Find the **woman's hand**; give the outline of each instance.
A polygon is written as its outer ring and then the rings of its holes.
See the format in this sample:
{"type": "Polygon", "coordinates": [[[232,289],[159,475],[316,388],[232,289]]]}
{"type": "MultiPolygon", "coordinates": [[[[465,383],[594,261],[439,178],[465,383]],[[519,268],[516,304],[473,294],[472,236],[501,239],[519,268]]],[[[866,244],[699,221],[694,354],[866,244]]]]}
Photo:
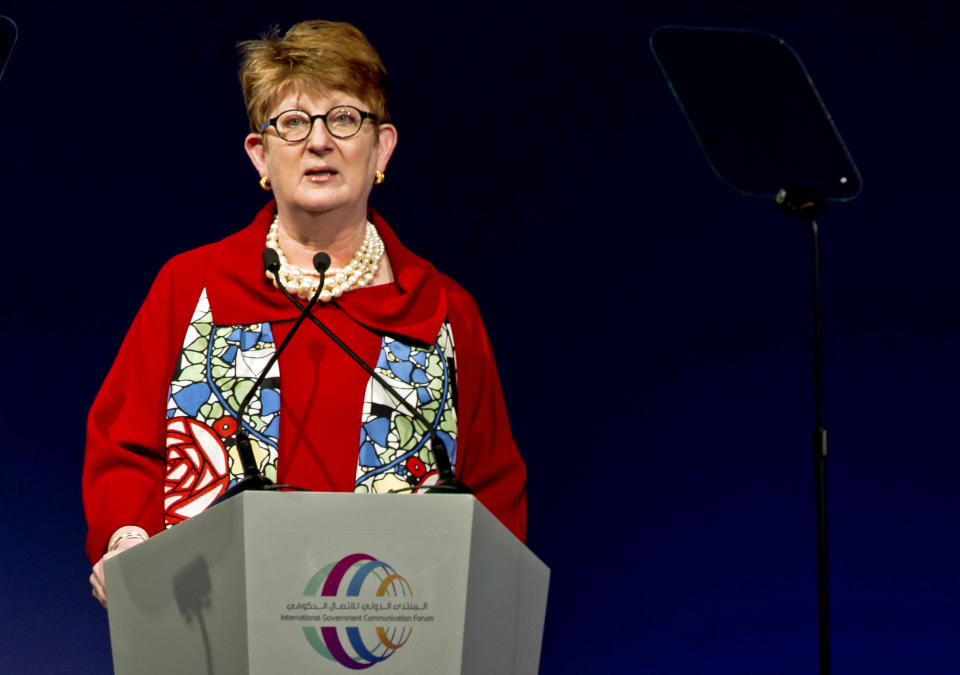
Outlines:
{"type": "Polygon", "coordinates": [[[115,556],[130,548],[146,541],[149,537],[145,530],[137,526],[123,526],[115,531],[109,541],[107,551],[93,567],[90,579],[93,595],[105,609],[107,607],[105,578],[104,573],[104,564],[106,560],[115,556]]]}

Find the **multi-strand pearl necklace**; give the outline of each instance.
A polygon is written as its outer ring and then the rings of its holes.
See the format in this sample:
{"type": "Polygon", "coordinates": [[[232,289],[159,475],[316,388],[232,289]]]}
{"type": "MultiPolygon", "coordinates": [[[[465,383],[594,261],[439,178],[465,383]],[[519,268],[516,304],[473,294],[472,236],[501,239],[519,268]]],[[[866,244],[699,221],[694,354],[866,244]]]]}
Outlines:
{"type": "MultiPolygon", "coordinates": [[[[325,276],[324,287],[319,296],[320,301],[329,302],[332,298],[339,297],[345,292],[366,286],[372,282],[377,272],[385,250],[383,242],[373,224],[367,220],[364,242],[344,268],[329,268],[325,276]]],[[[309,270],[297,267],[289,263],[280,248],[278,241],[279,215],[273,221],[266,237],[266,246],[277,253],[280,261],[280,280],[290,293],[307,300],[313,296],[319,286],[320,276],[315,270],[309,270]]],[[[272,280],[272,276],[268,271],[267,276],[272,280]]]]}

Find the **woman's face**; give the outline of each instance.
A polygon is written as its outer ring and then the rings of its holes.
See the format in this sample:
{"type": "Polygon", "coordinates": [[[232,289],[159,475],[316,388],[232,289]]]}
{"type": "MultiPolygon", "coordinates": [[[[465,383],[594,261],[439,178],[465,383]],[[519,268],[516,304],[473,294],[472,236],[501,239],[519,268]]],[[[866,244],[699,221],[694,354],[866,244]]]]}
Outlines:
{"type": "MultiPolygon", "coordinates": [[[[302,214],[342,216],[345,224],[360,222],[366,217],[367,201],[377,169],[384,172],[397,140],[396,128],[389,124],[375,125],[372,120],[365,120],[359,132],[350,138],[342,139],[332,136],[321,119],[316,119],[310,134],[305,140],[291,143],[279,137],[273,125],[262,134],[249,134],[245,142],[245,148],[260,176],[268,176],[282,216],[302,214]]],[[[369,107],[349,94],[334,91],[322,94],[306,94],[292,91],[275,103],[270,112],[270,118],[290,109],[301,109],[310,115],[325,114],[335,106],[348,105],[367,111],[369,107]]]]}

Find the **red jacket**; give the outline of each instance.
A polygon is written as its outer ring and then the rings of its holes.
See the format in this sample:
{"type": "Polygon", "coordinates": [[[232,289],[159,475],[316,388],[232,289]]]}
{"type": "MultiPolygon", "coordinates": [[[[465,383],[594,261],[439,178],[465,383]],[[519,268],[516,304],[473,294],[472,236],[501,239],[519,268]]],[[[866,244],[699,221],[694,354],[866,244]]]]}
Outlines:
{"type": "MultiPolygon", "coordinates": [[[[154,535],[164,527],[163,487],[166,468],[165,435],[168,394],[175,364],[201,291],[205,288],[217,326],[269,322],[278,345],[299,313],[263,276],[261,254],[275,205],[269,203],[248,227],[220,241],[176,256],[162,268],[128,332],[117,357],[89,412],[82,493],[88,522],[87,554],[93,562],[101,558],[110,535],[121,525],[136,524],[154,535]]],[[[395,283],[350,291],[335,303],[320,305],[314,310],[325,324],[370,365],[377,362],[383,333],[432,344],[444,320],[451,324],[456,352],[458,389],[456,475],[472,489],[480,501],[522,540],[526,525],[525,468],[512,437],[492,351],[475,302],[460,285],[405,248],[384,221],[372,215],[385,245],[395,279],[395,283]]],[[[282,387],[277,481],[316,491],[353,491],[357,465],[361,410],[369,376],[314,325],[305,321],[279,359],[282,387]]]]}

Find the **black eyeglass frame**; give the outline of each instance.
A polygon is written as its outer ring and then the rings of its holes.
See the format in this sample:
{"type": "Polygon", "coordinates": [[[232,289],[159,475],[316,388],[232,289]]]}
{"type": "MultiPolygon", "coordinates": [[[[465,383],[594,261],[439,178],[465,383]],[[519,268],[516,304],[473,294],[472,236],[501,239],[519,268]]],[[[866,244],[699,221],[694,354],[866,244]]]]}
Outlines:
{"type": "Polygon", "coordinates": [[[336,139],[347,139],[356,136],[362,130],[364,120],[370,119],[377,123],[377,116],[370,112],[364,111],[351,105],[339,105],[333,107],[323,114],[311,115],[307,111],[300,109],[291,109],[283,111],[274,117],[263,123],[260,128],[261,135],[271,126],[275,129],[279,137],[289,143],[299,143],[310,137],[316,120],[321,119],[327,132],[336,139]],[[279,118],[291,112],[301,112],[309,118],[310,126],[304,138],[291,141],[284,136],[277,125],[279,118]],[[360,116],[360,125],[355,132],[346,136],[338,135],[331,130],[327,121],[328,116],[333,112],[345,108],[350,109],[357,112],[360,116]]]}

